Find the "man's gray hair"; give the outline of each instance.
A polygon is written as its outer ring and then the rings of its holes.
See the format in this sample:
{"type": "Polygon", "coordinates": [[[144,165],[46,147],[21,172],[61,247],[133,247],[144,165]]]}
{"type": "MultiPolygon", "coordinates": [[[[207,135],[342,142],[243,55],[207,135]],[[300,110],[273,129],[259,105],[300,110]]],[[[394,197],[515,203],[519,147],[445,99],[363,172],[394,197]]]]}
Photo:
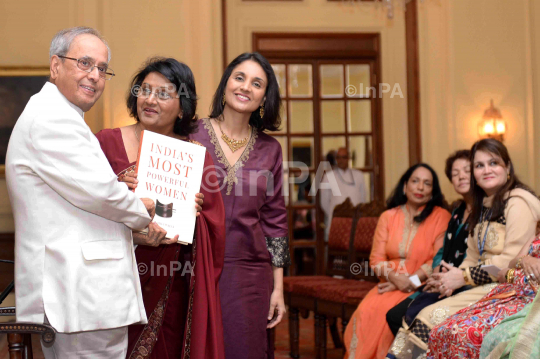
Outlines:
{"type": "Polygon", "coordinates": [[[107,43],[98,31],[92,28],[88,27],[73,27],[75,28],[70,28],[59,31],[54,37],[51,43],[50,48],[49,55],[49,59],[51,59],[53,55],[62,56],[66,56],[74,39],[79,35],[88,34],[93,35],[100,39],[106,46],[108,51],[108,62],[110,61],[111,55],[111,51],[107,43]]]}

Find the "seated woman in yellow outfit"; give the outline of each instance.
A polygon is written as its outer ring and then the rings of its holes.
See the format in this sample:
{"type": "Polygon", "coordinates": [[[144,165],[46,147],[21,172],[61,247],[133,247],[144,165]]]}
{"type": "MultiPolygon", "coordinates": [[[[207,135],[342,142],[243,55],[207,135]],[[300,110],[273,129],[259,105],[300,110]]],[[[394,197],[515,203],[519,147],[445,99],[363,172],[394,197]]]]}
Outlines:
{"type": "Polygon", "coordinates": [[[370,260],[370,264],[380,278],[381,283],[370,291],[354,313],[346,329],[344,338],[348,353],[347,358],[369,359],[374,358],[384,358],[393,340],[393,335],[386,321],[386,312],[410,295],[415,288],[408,276],[418,275],[420,281],[424,281],[432,273],[432,259],[442,245],[445,231],[451,214],[442,208],[444,200],[436,173],[426,164],[417,164],[408,169],[401,178],[392,195],[387,202],[388,210],[381,215],[375,232],[370,260]]]}
{"type": "Polygon", "coordinates": [[[435,274],[428,282],[427,289],[449,297],[425,308],[419,313],[411,326],[408,338],[416,347],[412,349],[413,356],[402,356],[398,358],[424,358],[431,329],[440,324],[450,316],[469,305],[478,301],[498,285],[497,277],[492,276],[482,269],[482,265],[494,265],[500,268],[507,268],[511,260],[518,255],[522,247],[534,237],[537,223],[540,218],[540,200],[522,183],[517,178],[506,147],[499,141],[492,139],[484,139],[475,143],[471,150],[471,161],[473,169],[471,179],[471,192],[473,199],[472,212],[469,219],[471,233],[468,239],[468,247],[465,259],[459,268],[452,267],[443,262],[443,272],[435,274]],[[452,296],[453,291],[468,285],[473,288],[452,296]]]}

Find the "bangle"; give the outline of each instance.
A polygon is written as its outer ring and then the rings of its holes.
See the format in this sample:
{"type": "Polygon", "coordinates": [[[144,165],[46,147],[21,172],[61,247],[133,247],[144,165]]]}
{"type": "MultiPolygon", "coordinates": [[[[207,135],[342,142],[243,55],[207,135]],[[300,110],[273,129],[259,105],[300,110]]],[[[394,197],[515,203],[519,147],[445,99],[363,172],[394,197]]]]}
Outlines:
{"type": "Polygon", "coordinates": [[[507,283],[513,283],[515,278],[515,269],[511,269],[507,271],[506,276],[507,283]]]}
{"type": "Polygon", "coordinates": [[[515,266],[516,269],[522,269],[522,261],[525,256],[523,256],[519,258],[515,266]]]}
{"type": "Polygon", "coordinates": [[[463,276],[465,283],[465,285],[468,285],[469,283],[469,279],[467,273],[465,269],[463,269],[463,276]]]}

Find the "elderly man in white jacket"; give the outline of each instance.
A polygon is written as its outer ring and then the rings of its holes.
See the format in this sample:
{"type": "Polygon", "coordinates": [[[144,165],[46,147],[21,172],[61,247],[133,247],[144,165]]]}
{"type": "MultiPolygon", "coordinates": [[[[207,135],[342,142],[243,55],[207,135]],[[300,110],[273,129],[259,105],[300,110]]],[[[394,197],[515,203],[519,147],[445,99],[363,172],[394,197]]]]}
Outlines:
{"type": "Polygon", "coordinates": [[[131,229],[143,229],[148,225],[154,213],[154,202],[149,199],[139,199],[122,183],[118,182],[94,135],[84,121],[83,114],[90,109],[102,94],[107,79],[113,76],[108,66],[110,51],[98,32],[89,28],[74,28],[59,32],[52,41],[50,52],[50,82],[46,83],[40,92],[32,97],[15,125],[8,147],[6,162],[6,175],[9,194],[15,217],[15,281],[17,320],[38,323],[49,322],[59,333],[52,347],[43,347],[45,358],[124,358],[127,350],[127,325],[134,323],[147,323],[133,248],[131,229]]]}

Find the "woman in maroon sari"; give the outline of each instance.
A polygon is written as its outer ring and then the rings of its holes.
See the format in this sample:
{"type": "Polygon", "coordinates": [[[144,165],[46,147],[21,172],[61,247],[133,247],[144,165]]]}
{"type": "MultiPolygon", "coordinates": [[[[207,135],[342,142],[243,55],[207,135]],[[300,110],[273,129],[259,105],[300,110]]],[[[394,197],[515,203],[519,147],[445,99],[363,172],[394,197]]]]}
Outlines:
{"type": "MultiPolygon", "coordinates": [[[[133,233],[135,245],[140,243],[135,252],[139,268],[143,299],[149,323],[129,326],[127,358],[153,358],[157,359],[188,358],[205,359],[224,358],[223,333],[218,282],[223,267],[225,244],[225,216],[223,202],[219,190],[211,156],[207,151],[204,166],[205,170],[201,190],[205,200],[204,209],[198,214],[193,245],[179,245],[175,239],[164,239],[165,231],[154,223],[150,224],[148,234],[133,233]],[[158,271],[159,266],[166,266],[166,273],[158,271]]],[[[96,136],[115,173],[133,189],[138,185],[133,173],[137,156],[141,130],[148,130],[184,140],[196,129],[196,95],[194,79],[190,68],[172,58],[153,58],[133,78],[127,103],[131,116],[138,120],[135,125],[100,131],[96,136]]]]}
{"type": "Polygon", "coordinates": [[[225,261],[220,286],[225,343],[225,355],[227,359],[250,359],[273,358],[273,350],[268,339],[268,330],[280,322],[285,312],[283,293],[283,267],[290,263],[287,216],[282,193],[282,156],[281,147],[277,140],[262,131],[276,131],[280,124],[279,110],[281,103],[277,81],[271,66],[265,58],[257,53],[247,53],[239,56],[228,65],[215,94],[209,119],[200,120],[198,132],[190,136],[204,145],[212,155],[216,168],[226,213],[226,240],[225,261]]]}

